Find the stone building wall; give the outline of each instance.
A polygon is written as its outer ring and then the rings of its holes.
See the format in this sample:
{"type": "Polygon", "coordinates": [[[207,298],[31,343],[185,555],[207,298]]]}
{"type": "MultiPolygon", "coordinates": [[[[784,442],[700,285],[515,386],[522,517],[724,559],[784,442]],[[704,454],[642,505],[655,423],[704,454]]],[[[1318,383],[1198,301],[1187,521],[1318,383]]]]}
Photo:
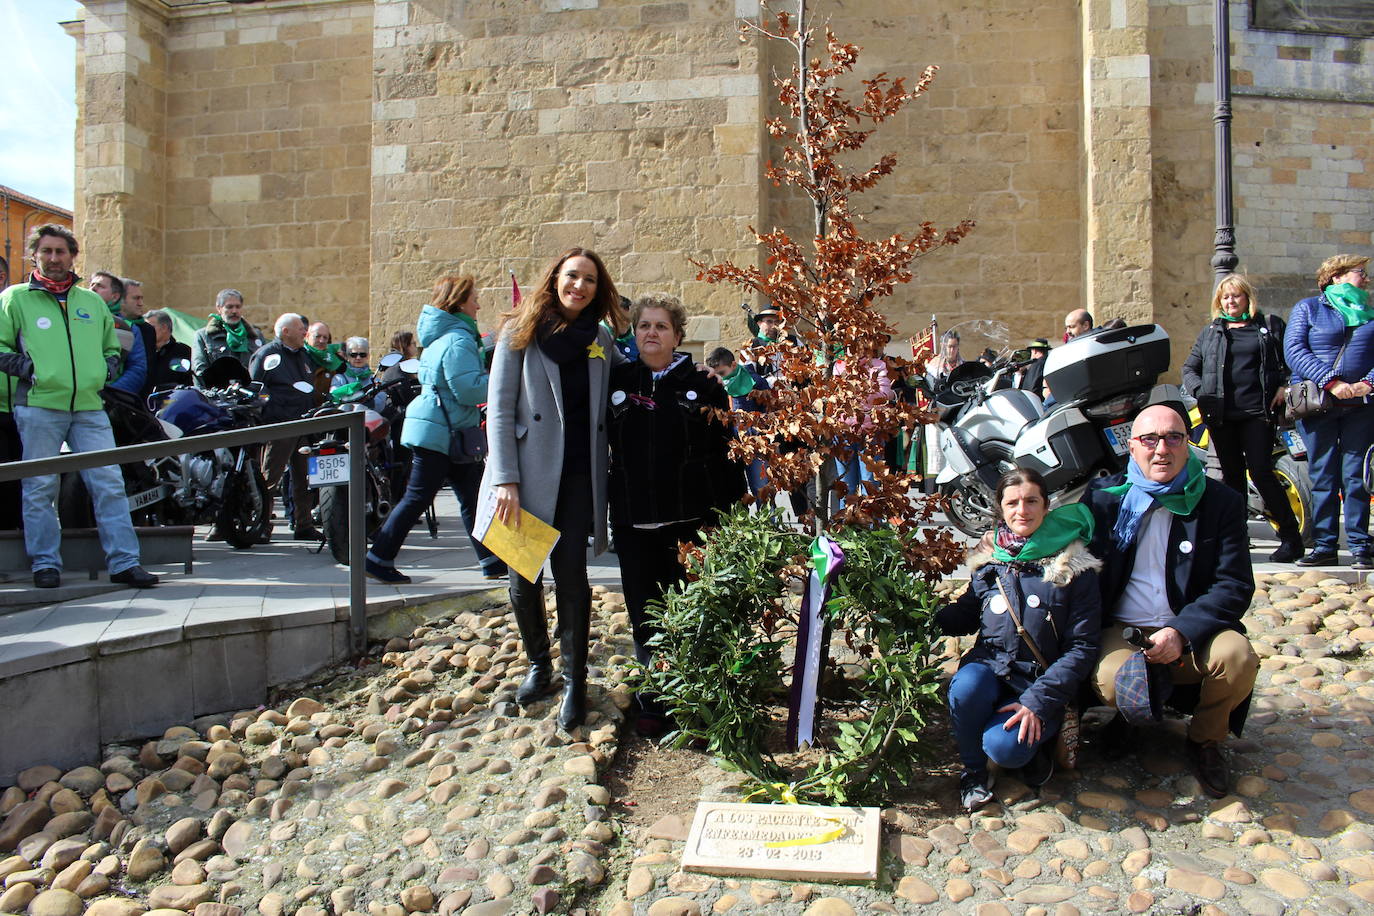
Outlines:
{"type": "MultiPolygon", "coordinates": [[[[1056,336],[1065,313],[1084,304],[1082,60],[1078,9],[1073,5],[1045,0],[987,0],[977,3],[915,4],[898,0],[821,4],[816,25],[828,21],[841,39],[861,46],[858,73],[848,85],[881,72],[914,83],[927,64],[941,67],[930,90],[895,119],[879,127],[866,148],[866,159],[892,151],[898,158],[896,171],[854,202],[874,236],[887,236],[927,220],[942,228],[972,217],[978,226],[957,246],[942,249],[916,261],[917,278],[884,302],[901,335],[913,334],[935,317],[943,329],[974,316],[1007,320],[1016,336],[1056,336]]],[[[807,239],[811,236],[809,202],[769,187],[770,219],[807,239]]],[[[794,63],[779,42],[770,45],[770,68],[786,75],[794,63]]]]}
{"type": "MultiPolygon", "coordinates": [[[[151,302],[207,312],[216,289],[239,286],[257,323],[290,308],[381,339],[410,324],[437,274],[473,271],[484,288],[487,325],[509,301],[509,270],[527,290],[558,251],[576,243],[600,250],[624,293],[666,289],[714,318],[692,326],[697,345],[742,338],[741,290],[700,284],[688,259],[755,261],[749,226],[810,232],[806,206],[761,179],[764,163],[778,152],[762,129],[773,92],[768,76],[791,68],[780,47],[737,41],[736,18],[758,12],[754,0],[273,0],[244,4],[190,0],[84,0],[85,20],[70,27],[78,39],[79,95],[77,221],[86,248],[83,269],[102,266],[146,280],[151,302]]],[[[858,202],[870,232],[887,236],[925,220],[945,226],[971,216],[979,225],[966,241],[917,262],[918,280],[888,301],[901,333],[976,316],[1008,320],[1015,337],[1058,336],[1064,312],[1084,305],[1099,318],[1159,319],[1176,338],[1176,365],[1204,318],[1213,274],[1211,0],[966,0],[915,5],[897,0],[826,0],[812,10],[862,49],[860,77],[882,71],[915,79],[928,62],[942,67],[932,91],[876,134],[869,149],[898,155],[898,170],[858,202]]],[[[1233,0],[1237,232],[1241,263],[1283,302],[1304,287],[1319,259],[1340,248],[1369,252],[1371,111],[1370,40],[1250,30],[1246,0],[1233,0]]]]}
{"type": "MultiPolygon", "coordinates": [[[[454,270],[472,271],[487,290],[484,325],[509,305],[509,270],[527,290],[557,254],[570,246],[592,247],[605,257],[610,274],[625,296],[656,289],[681,295],[691,310],[738,315],[738,292],[698,283],[688,257],[754,263],[757,255],[746,228],[761,221],[759,76],[757,52],[735,40],[736,0],[543,0],[539,3],[474,0],[459,4],[399,0],[377,5],[375,18],[372,177],[372,290],[374,332],[409,325],[437,275],[454,270]]],[[[719,335],[709,323],[694,335],[709,341],[719,335]]]]}

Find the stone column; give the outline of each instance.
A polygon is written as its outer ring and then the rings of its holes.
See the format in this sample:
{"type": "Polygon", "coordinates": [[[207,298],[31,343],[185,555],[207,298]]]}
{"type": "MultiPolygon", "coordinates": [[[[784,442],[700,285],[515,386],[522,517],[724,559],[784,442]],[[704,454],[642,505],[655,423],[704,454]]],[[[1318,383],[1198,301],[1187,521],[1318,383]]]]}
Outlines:
{"type": "Polygon", "coordinates": [[[1151,320],[1154,265],[1152,180],[1151,64],[1148,46],[1149,6],[1147,0],[1085,0],[1083,7],[1084,127],[1087,195],[1085,203],[1085,306],[1099,323],[1118,316],[1131,322],[1151,320]]]}
{"type": "Polygon", "coordinates": [[[77,151],[75,198],[75,230],[82,248],[78,269],[84,276],[98,268],[160,284],[163,277],[163,234],[165,223],[165,136],[166,22],[155,3],[144,0],[84,0],[85,18],[67,25],[77,44],[77,151]]]}

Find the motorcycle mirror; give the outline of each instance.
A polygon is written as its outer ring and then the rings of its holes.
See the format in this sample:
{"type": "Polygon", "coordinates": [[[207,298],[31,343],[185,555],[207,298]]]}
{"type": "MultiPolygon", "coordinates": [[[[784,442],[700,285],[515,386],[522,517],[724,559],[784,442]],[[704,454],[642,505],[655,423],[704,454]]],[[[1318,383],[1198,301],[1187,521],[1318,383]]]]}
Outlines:
{"type": "Polygon", "coordinates": [[[179,358],[172,361],[169,368],[174,372],[191,372],[191,361],[184,358],[179,358]]]}
{"type": "Polygon", "coordinates": [[[399,362],[399,367],[402,372],[412,375],[417,374],[420,367],[420,360],[416,358],[409,358],[399,362]]]}
{"type": "Polygon", "coordinates": [[[1016,363],[1030,361],[1031,357],[1030,349],[1018,349],[1011,354],[1011,361],[1016,363]]]}
{"type": "Polygon", "coordinates": [[[402,361],[403,357],[401,353],[391,352],[381,357],[378,364],[379,368],[384,369],[388,368],[402,361]]]}
{"type": "Polygon", "coordinates": [[[314,392],[315,390],[314,386],[307,382],[303,381],[296,381],[292,386],[294,390],[304,394],[309,394],[314,392]]]}

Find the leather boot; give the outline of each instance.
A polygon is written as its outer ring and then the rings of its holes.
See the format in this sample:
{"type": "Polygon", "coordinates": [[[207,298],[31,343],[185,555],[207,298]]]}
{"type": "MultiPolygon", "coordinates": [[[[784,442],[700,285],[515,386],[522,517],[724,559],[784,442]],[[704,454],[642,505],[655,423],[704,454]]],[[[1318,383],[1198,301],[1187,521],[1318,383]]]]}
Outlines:
{"type": "Polygon", "coordinates": [[[584,723],[586,712],[586,685],[588,648],[590,624],[590,590],[585,603],[579,602],[577,609],[571,609],[566,619],[560,619],[560,642],[564,685],[560,711],[558,719],[560,727],[568,731],[584,723]]]}
{"type": "Polygon", "coordinates": [[[564,687],[558,721],[561,728],[569,731],[583,724],[585,720],[586,708],[586,686],[585,675],[579,679],[564,674],[564,687]]]}
{"type": "Polygon", "coordinates": [[[552,685],[552,665],[550,657],[550,645],[544,611],[541,590],[536,592],[536,600],[523,603],[516,600],[516,596],[512,593],[511,602],[530,666],[529,672],[517,691],[517,702],[522,706],[528,705],[547,695],[552,685]]]}

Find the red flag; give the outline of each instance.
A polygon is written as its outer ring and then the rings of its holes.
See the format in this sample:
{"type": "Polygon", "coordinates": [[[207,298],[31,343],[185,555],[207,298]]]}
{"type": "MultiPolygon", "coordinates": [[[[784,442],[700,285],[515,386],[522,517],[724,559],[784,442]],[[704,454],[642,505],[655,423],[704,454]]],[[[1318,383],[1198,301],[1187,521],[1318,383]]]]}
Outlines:
{"type": "Polygon", "coordinates": [[[512,270],[510,273],[512,282],[512,309],[518,308],[522,300],[521,294],[515,274],[512,270]]]}

